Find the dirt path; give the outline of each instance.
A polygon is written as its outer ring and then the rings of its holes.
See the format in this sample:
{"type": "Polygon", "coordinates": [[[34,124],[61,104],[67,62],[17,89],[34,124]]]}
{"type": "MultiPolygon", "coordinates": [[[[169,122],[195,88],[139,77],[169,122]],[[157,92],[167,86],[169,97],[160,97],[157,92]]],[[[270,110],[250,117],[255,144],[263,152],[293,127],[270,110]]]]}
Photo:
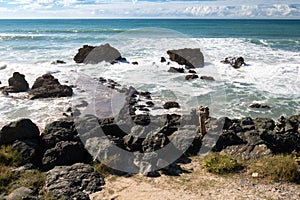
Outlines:
{"type": "Polygon", "coordinates": [[[150,199],[157,200],[171,200],[175,199],[186,200],[212,199],[216,200],[245,199],[251,199],[255,200],[262,199],[285,199],[289,200],[293,199],[298,200],[300,199],[300,185],[285,183],[267,183],[241,174],[232,176],[219,176],[208,173],[201,167],[199,159],[193,159],[192,163],[181,166],[192,173],[185,173],[180,176],[163,176],[156,178],[151,178],[138,175],[131,177],[120,177],[111,175],[106,178],[106,184],[102,191],[91,195],[91,200],[146,200],[150,199]]]}

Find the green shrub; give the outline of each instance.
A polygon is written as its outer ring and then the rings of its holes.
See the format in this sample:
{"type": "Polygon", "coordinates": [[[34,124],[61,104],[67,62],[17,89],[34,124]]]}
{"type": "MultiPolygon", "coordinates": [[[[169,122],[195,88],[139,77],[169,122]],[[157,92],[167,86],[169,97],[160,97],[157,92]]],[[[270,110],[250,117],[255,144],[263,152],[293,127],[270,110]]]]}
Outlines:
{"type": "Polygon", "coordinates": [[[13,150],[11,146],[1,146],[0,151],[0,165],[11,166],[20,166],[24,161],[24,160],[20,154],[17,151],[13,150]]]}
{"type": "Polygon", "coordinates": [[[6,166],[1,166],[0,164],[0,193],[6,193],[8,192],[10,187],[9,187],[11,183],[13,183],[17,178],[17,176],[12,172],[10,167],[6,166]]]}
{"type": "Polygon", "coordinates": [[[285,155],[279,154],[281,155],[277,155],[270,157],[263,158],[256,161],[249,165],[249,167],[248,171],[250,174],[257,173],[259,178],[265,178],[269,180],[278,181],[286,181],[291,182],[296,181],[297,178],[300,174],[298,168],[298,164],[293,155],[285,155]]]}
{"type": "Polygon", "coordinates": [[[239,159],[229,154],[211,153],[207,155],[206,155],[203,160],[202,162],[202,166],[209,172],[217,174],[224,174],[236,172],[244,168],[243,160],[241,159],[239,159]]]}

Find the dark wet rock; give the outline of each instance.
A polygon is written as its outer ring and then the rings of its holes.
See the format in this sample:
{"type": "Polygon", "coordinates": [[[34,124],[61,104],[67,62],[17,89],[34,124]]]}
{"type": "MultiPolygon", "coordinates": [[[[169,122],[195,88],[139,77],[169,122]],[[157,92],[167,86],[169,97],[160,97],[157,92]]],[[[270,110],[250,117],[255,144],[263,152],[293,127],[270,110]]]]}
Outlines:
{"type": "Polygon", "coordinates": [[[271,150],[264,144],[254,145],[245,144],[241,144],[241,145],[228,146],[220,152],[224,153],[241,156],[245,159],[257,159],[265,157],[272,156],[273,154],[271,150]]]}
{"type": "Polygon", "coordinates": [[[146,104],[148,107],[153,107],[155,104],[151,101],[147,101],[146,104]]]}
{"type": "Polygon", "coordinates": [[[168,72],[175,73],[184,73],[184,69],[182,68],[170,67],[168,71],[168,72]]]}
{"type": "Polygon", "coordinates": [[[242,57],[236,57],[238,58],[234,57],[227,57],[222,61],[221,62],[225,64],[229,64],[233,67],[237,69],[238,68],[239,68],[243,65],[245,65],[244,58],[242,57]]]}
{"type": "Polygon", "coordinates": [[[167,53],[169,56],[170,60],[174,61],[181,65],[185,65],[189,68],[196,68],[203,67],[204,65],[204,58],[202,53],[199,48],[192,49],[190,48],[186,48],[184,49],[172,50],[168,50],[167,53]]]}
{"type": "Polygon", "coordinates": [[[137,65],[138,65],[138,62],[136,61],[135,61],[130,64],[137,65]]]}
{"type": "Polygon", "coordinates": [[[188,80],[200,78],[199,77],[197,74],[190,74],[185,76],[185,80],[188,80]]]}
{"type": "Polygon", "coordinates": [[[256,118],[254,121],[255,129],[260,130],[273,130],[275,127],[275,123],[272,119],[268,118],[256,118]]]}
{"type": "Polygon", "coordinates": [[[176,108],[180,108],[180,107],[179,103],[172,101],[168,102],[166,102],[163,106],[164,109],[176,108]]]}
{"type": "Polygon", "coordinates": [[[196,74],[196,71],[195,70],[191,70],[191,69],[187,72],[189,73],[196,74]]]}
{"type": "Polygon", "coordinates": [[[135,124],[145,126],[149,125],[151,121],[150,116],[147,114],[141,114],[133,116],[133,120],[135,124]]]}
{"type": "Polygon", "coordinates": [[[55,61],[54,61],[50,64],[56,64],[54,65],[59,64],[66,64],[66,62],[62,60],[57,60],[55,61]]]}
{"type": "Polygon", "coordinates": [[[140,151],[141,153],[142,149],[142,143],[144,139],[144,138],[137,137],[132,135],[127,135],[123,137],[124,144],[126,148],[126,150],[128,150],[132,152],[136,151],[140,151]]]}
{"type": "Polygon", "coordinates": [[[164,57],[161,57],[160,63],[161,61],[162,63],[167,61],[166,60],[164,57]]]}
{"type": "Polygon", "coordinates": [[[264,104],[254,103],[248,106],[251,108],[257,108],[260,109],[258,108],[266,109],[270,109],[271,107],[267,105],[264,104]]]}
{"type": "Polygon", "coordinates": [[[51,170],[46,173],[45,190],[51,194],[57,199],[72,199],[89,200],[89,194],[91,194],[100,191],[105,183],[104,181],[104,177],[93,169],[90,165],[82,164],[83,163],[78,163],[71,166],[58,166],[51,170]]]}
{"type": "Polygon", "coordinates": [[[8,79],[9,86],[7,86],[3,88],[3,92],[12,93],[25,92],[29,89],[29,85],[27,81],[25,79],[25,75],[21,74],[18,72],[14,72],[12,77],[8,79]]]}
{"type": "Polygon", "coordinates": [[[65,97],[72,96],[73,92],[72,88],[66,85],[61,85],[57,79],[55,78],[50,74],[46,74],[42,76],[38,78],[37,78],[33,85],[29,94],[30,94],[30,99],[46,98],[53,97],[65,97]]]}
{"type": "Polygon", "coordinates": [[[213,77],[209,76],[201,76],[200,79],[205,80],[211,81],[215,81],[215,79],[213,77]]]}
{"type": "Polygon", "coordinates": [[[89,163],[93,160],[92,159],[90,155],[86,150],[82,144],[81,142],[65,141],[61,141],[56,144],[53,148],[47,150],[44,155],[42,160],[43,168],[43,169],[47,170],[51,169],[56,166],[69,165],[71,165],[77,163],[89,163]]]}
{"type": "Polygon", "coordinates": [[[85,45],[84,44],[83,48],[80,48],[74,58],[74,60],[76,63],[95,64],[105,61],[106,62],[112,63],[116,61],[117,60],[121,60],[122,58],[120,52],[116,49],[108,44],[103,44],[105,45],[95,46],[97,47],[85,45]]]}
{"type": "Polygon", "coordinates": [[[13,149],[20,153],[25,164],[26,163],[31,163],[36,166],[40,166],[41,165],[42,151],[43,151],[42,148],[41,144],[40,139],[28,139],[22,141],[16,140],[12,145],[12,149],[13,149]]]}
{"type": "Polygon", "coordinates": [[[261,132],[257,130],[248,130],[250,131],[241,132],[237,133],[237,136],[242,139],[245,143],[252,145],[256,145],[264,143],[260,136],[261,134],[261,132]]]}
{"type": "Polygon", "coordinates": [[[29,119],[21,119],[10,123],[2,128],[0,132],[0,145],[5,144],[12,144],[14,141],[19,140],[25,140],[34,138],[38,138],[40,133],[38,127],[29,119]]]}

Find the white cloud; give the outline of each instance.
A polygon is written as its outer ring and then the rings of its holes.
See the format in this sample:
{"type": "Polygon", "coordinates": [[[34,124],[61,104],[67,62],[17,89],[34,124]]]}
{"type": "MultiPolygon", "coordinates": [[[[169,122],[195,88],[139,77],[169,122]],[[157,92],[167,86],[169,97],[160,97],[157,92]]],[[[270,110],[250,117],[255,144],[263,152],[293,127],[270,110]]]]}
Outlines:
{"type": "MultiPolygon", "coordinates": [[[[274,0],[265,1],[261,0],[243,0],[245,1],[231,0],[201,1],[170,1],[164,0],[155,2],[151,1],[125,0],[47,0],[16,0],[12,1],[9,1],[9,4],[14,4],[19,6],[12,9],[14,12],[12,17],[32,17],[59,18],[116,18],[128,17],[147,18],[153,18],[157,17],[162,18],[186,18],[190,17],[195,18],[293,18],[300,19],[300,5],[299,0],[288,0],[284,1],[274,0]]],[[[0,17],[5,14],[0,13],[0,17]]]]}

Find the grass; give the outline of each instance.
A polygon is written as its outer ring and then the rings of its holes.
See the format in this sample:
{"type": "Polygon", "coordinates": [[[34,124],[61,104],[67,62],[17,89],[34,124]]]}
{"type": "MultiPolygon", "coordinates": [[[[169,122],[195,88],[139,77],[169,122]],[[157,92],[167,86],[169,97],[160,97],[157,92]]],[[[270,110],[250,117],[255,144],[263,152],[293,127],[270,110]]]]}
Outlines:
{"type": "Polygon", "coordinates": [[[242,159],[241,158],[237,158],[229,154],[211,153],[210,153],[204,157],[202,161],[202,166],[209,172],[216,174],[223,174],[234,173],[239,171],[244,168],[244,163],[242,159]]]}
{"type": "Polygon", "coordinates": [[[272,157],[263,158],[256,161],[257,162],[251,162],[253,163],[248,166],[248,172],[250,175],[254,173],[258,173],[258,177],[266,179],[266,180],[279,181],[294,182],[299,180],[296,179],[298,179],[300,175],[298,167],[298,164],[293,155],[287,155],[279,154],[281,155],[276,155],[272,157]]]}
{"type": "Polygon", "coordinates": [[[22,157],[17,151],[13,150],[11,146],[10,145],[8,146],[1,146],[0,149],[0,159],[1,163],[0,164],[6,166],[14,166],[14,167],[22,165],[24,163],[24,159],[22,157]]]}

